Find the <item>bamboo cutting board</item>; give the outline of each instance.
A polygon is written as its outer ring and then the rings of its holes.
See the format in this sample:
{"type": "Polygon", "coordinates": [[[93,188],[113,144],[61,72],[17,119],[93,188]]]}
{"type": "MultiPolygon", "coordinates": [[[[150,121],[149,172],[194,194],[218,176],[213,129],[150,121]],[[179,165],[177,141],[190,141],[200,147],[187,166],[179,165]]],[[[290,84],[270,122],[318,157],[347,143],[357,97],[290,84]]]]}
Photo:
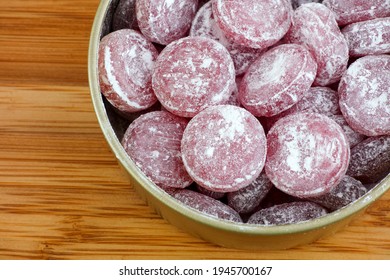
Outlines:
{"type": "Polygon", "coordinates": [[[284,251],[250,252],[221,248],[193,237],[169,224],[150,209],[137,195],[118,166],[100,130],[90,99],[87,77],[87,55],[90,31],[99,0],[70,1],[66,0],[38,0],[34,1],[16,0],[0,0],[0,259],[7,259],[390,259],[390,192],[384,196],[341,232],[312,244],[284,251]]]}

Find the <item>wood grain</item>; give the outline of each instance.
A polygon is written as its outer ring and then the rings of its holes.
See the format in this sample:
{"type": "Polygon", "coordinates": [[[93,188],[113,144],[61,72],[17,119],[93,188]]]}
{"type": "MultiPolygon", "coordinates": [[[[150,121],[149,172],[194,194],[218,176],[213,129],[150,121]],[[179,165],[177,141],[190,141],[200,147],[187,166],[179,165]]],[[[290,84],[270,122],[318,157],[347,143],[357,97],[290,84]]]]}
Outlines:
{"type": "Polygon", "coordinates": [[[312,244],[284,251],[249,252],[222,248],[195,238],[169,224],[152,211],[136,194],[119,168],[100,130],[90,100],[87,76],[87,56],[89,37],[94,15],[100,1],[94,0],[66,1],[62,0],[48,1],[0,0],[0,239],[0,259],[7,259],[390,259],[390,193],[385,195],[343,231],[312,244]]]}

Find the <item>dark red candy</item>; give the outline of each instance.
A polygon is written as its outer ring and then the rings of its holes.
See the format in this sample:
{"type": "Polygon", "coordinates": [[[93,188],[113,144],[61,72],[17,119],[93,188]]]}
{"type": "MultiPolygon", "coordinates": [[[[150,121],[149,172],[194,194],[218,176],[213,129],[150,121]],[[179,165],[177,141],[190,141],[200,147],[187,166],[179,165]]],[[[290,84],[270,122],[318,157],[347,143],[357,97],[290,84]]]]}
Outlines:
{"type": "Polygon", "coordinates": [[[374,54],[383,54],[390,53],[390,17],[385,18],[381,18],[360,22],[355,23],[348,25],[341,30],[346,39],[348,43],[350,56],[356,57],[374,54]]]}
{"type": "Polygon", "coordinates": [[[323,4],[330,8],[336,15],[336,19],[339,25],[344,25],[352,23],[357,22],[373,19],[380,17],[386,17],[390,16],[390,2],[387,0],[324,0],[323,4]]]}
{"type": "Polygon", "coordinates": [[[390,55],[370,55],[358,59],[350,65],[340,82],[339,87],[340,108],[343,115],[348,123],[355,131],[368,136],[374,136],[390,134],[390,93],[389,95],[390,81],[389,77],[390,69],[390,55]]]}
{"type": "Polygon", "coordinates": [[[189,121],[189,123],[184,132],[182,140],[182,155],[184,164],[188,172],[195,182],[203,187],[213,191],[222,192],[228,192],[235,191],[248,185],[258,177],[263,168],[266,155],[266,140],[263,128],[258,120],[245,109],[231,105],[221,105],[210,107],[202,111],[189,121]]]}
{"type": "Polygon", "coordinates": [[[236,1],[216,0],[212,2],[213,13],[219,26],[229,41],[238,45],[253,48],[264,49],[278,42],[283,37],[290,27],[291,21],[291,15],[292,9],[290,3],[285,0],[244,0],[236,1]]]}
{"type": "Polygon", "coordinates": [[[131,123],[124,136],[122,142],[123,147],[127,153],[141,170],[148,177],[156,184],[161,187],[185,188],[190,185],[193,181],[186,171],[182,161],[180,147],[183,132],[189,120],[174,115],[165,111],[156,111],[144,114],[131,123]]]}
{"type": "Polygon", "coordinates": [[[212,1],[210,1],[201,7],[197,13],[193,21],[190,31],[190,36],[198,36],[205,37],[216,40],[226,47],[230,54],[233,60],[235,67],[236,71],[236,75],[240,75],[244,73],[252,62],[263,52],[258,49],[248,48],[234,44],[228,41],[228,40],[215,21],[214,16],[212,12],[212,1]]]}
{"type": "Polygon", "coordinates": [[[365,184],[376,183],[390,173],[390,135],[385,136],[370,137],[355,146],[351,150],[351,159],[347,174],[348,175],[355,178],[365,184]]]}
{"type": "Polygon", "coordinates": [[[176,40],[185,36],[189,29],[192,21],[196,13],[198,5],[198,0],[136,0],[136,15],[139,27],[141,31],[150,41],[164,45],[166,45],[176,40]]]}
{"type": "Polygon", "coordinates": [[[262,209],[255,213],[249,218],[248,223],[251,224],[259,224],[267,226],[274,225],[278,225],[293,224],[302,222],[321,217],[328,213],[326,209],[319,205],[315,203],[311,202],[303,202],[293,202],[282,204],[276,205],[269,208],[262,209]]]}
{"type": "Polygon", "coordinates": [[[337,115],[330,115],[329,117],[339,124],[342,129],[347,137],[351,148],[353,147],[368,137],[356,131],[351,128],[345,119],[343,115],[339,114],[337,115]]]}
{"type": "Polygon", "coordinates": [[[220,201],[212,198],[206,195],[193,191],[186,189],[166,189],[166,192],[176,199],[188,206],[201,212],[207,215],[221,219],[236,222],[242,222],[242,220],[238,213],[233,209],[220,201]]]}
{"type": "Polygon", "coordinates": [[[293,15],[293,23],[284,40],[290,43],[295,43],[302,44],[310,50],[318,66],[317,75],[313,85],[322,86],[330,85],[340,80],[347,67],[349,57],[348,52],[348,45],[337,24],[334,13],[323,4],[315,3],[308,3],[297,8],[293,15]]]}
{"type": "Polygon", "coordinates": [[[249,111],[256,116],[264,116],[268,117],[273,116],[291,107],[301,99],[312,84],[316,75],[317,66],[310,53],[305,47],[295,44],[284,44],[273,48],[263,54],[249,67],[240,84],[238,97],[241,104],[249,111]]]}
{"type": "Polygon", "coordinates": [[[124,29],[133,28],[137,27],[137,23],[135,9],[135,4],[136,0],[120,0],[113,16],[112,23],[112,27],[113,31],[124,29]]]}
{"type": "Polygon", "coordinates": [[[129,29],[123,29],[111,33],[106,36],[100,41],[98,63],[100,88],[103,94],[111,104],[119,110],[128,113],[141,111],[150,107],[156,103],[157,99],[152,89],[152,72],[158,53],[154,46],[143,35],[136,31],[129,29]]]}
{"type": "Polygon", "coordinates": [[[346,172],[348,166],[350,154],[350,150],[347,138],[339,125],[328,117],[322,114],[312,113],[295,113],[279,120],[270,130],[267,135],[267,142],[268,146],[265,170],[268,177],[277,188],[293,196],[303,198],[307,198],[324,194],[329,192],[339,183],[346,172]]]}
{"type": "Polygon", "coordinates": [[[329,193],[319,197],[311,198],[310,200],[319,204],[331,211],[335,211],[355,201],[362,196],[367,192],[367,188],[359,181],[351,177],[346,175],[336,187],[329,193]]]}
{"type": "Polygon", "coordinates": [[[227,197],[228,205],[234,209],[241,214],[245,214],[253,212],[260,204],[263,199],[268,193],[273,186],[271,182],[267,177],[263,171],[259,177],[254,180],[251,184],[237,191],[227,193],[227,197]]]}
{"type": "Polygon", "coordinates": [[[197,184],[195,184],[196,191],[200,193],[208,196],[212,198],[220,200],[226,196],[226,193],[222,192],[217,192],[209,190],[197,184]]]}
{"type": "Polygon", "coordinates": [[[200,37],[187,37],[178,40],[165,47],[158,58],[154,68],[152,81],[154,90],[157,97],[163,106],[169,111],[177,115],[185,117],[192,117],[204,109],[210,106],[226,103],[233,91],[235,86],[235,73],[233,61],[225,47],[216,41],[208,38],[200,37]]]}

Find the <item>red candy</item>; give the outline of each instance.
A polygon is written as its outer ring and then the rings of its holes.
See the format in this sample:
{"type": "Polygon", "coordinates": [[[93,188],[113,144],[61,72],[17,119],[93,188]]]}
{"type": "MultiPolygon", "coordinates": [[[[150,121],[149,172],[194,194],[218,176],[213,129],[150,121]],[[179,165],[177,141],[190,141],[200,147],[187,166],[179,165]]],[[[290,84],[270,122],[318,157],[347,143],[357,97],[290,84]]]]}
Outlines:
{"type": "Polygon", "coordinates": [[[186,171],[182,161],[180,147],[183,132],[188,122],[186,119],[174,115],[165,111],[156,111],[144,114],[131,123],[124,136],[122,142],[123,147],[127,153],[134,161],[139,168],[156,184],[161,187],[185,188],[190,185],[193,181],[186,171]]]}
{"type": "Polygon", "coordinates": [[[167,46],[160,54],[155,65],[152,81],[155,94],[163,106],[169,111],[177,115],[187,117],[192,117],[204,109],[210,106],[226,103],[233,91],[235,86],[235,74],[233,62],[227,50],[219,43],[211,39],[199,37],[188,37],[178,40],[167,46]]]}
{"type": "Polygon", "coordinates": [[[241,45],[246,47],[262,49],[266,48],[276,43],[285,35],[289,28],[291,23],[291,13],[292,9],[290,4],[285,0],[242,0],[238,1],[216,0],[212,2],[214,16],[219,26],[229,40],[237,45],[241,45]]]}
{"type": "Polygon", "coordinates": [[[129,29],[123,29],[106,35],[101,41],[99,48],[99,56],[98,60],[100,88],[103,94],[112,105],[121,111],[129,113],[143,110],[152,106],[158,100],[153,92],[151,82],[153,65],[158,55],[157,51],[152,44],[145,39],[140,33],[129,29]]]}
{"type": "Polygon", "coordinates": [[[329,193],[319,197],[311,198],[310,200],[317,203],[330,210],[330,211],[334,211],[339,209],[355,201],[366,193],[367,191],[366,187],[359,181],[349,176],[344,176],[340,183],[329,193]]]}
{"type": "Polygon", "coordinates": [[[346,39],[348,43],[350,56],[355,57],[368,55],[373,54],[383,54],[390,53],[390,17],[385,18],[380,18],[362,22],[354,23],[347,26],[342,29],[342,32],[346,39]]]}
{"type": "Polygon", "coordinates": [[[241,218],[237,212],[225,204],[221,202],[206,195],[189,190],[185,189],[167,189],[166,192],[176,199],[180,201],[188,206],[201,212],[208,215],[225,220],[236,222],[242,222],[241,218]]]}
{"type": "Polygon", "coordinates": [[[322,4],[316,3],[310,3],[301,6],[294,11],[293,18],[293,23],[284,40],[290,43],[296,43],[305,45],[311,52],[318,65],[317,76],[313,85],[326,86],[332,84],[338,81],[346,69],[348,61],[348,45],[337,24],[335,18],[334,13],[322,4]]]}
{"type": "Polygon", "coordinates": [[[323,3],[335,13],[337,21],[339,25],[344,25],[352,23],[357,22],[368,20],[380,17],[386,17],[390,16],[390,2],[387,0],[324,0],[323,3]]]}
{"type": "Polygon", "coordinates": [[[216,22],[215,21],[214,16],[212,12],[212,0],[200,8],[195,17],[190,30],[190,36],[198,36],[205,37],[216,40],[225,46],[228,50],[233,60],[235,67],[236,71],[236,75],[240,75],[244,73],[252,62],[261,54],[261,51],[257,49],[249,48],[233,44],[228,41],[216,22]]]}
{"type": "Polygon", "coordinates": [[[325,115],[313,113],[296,113],[283,118],[276,122],[267,135],[268,148],[265,169],[267,175],[277,188],[293,196],[303,198],[307,198],[324,194],[330,192],[340,181],[345,174],[349,163],[350,151],[347,138],[339,125],[325,115]]]}
{"type": "Polygon", "coordinates": [[[228,205],[234,209],[241,214],[245,214],[253,212],[257,208],[273,186],[272,182],[268,179],[264,172],[259,175],[259,177],[254,180],[251,184],[237,191],[228,193],[227,196],[228,205]]]}
{"type": "Polygon", "coordinates": [[[383,136],[371,137],[361,142],[351,149],[351,159],[350,164],[348,168],[347,175],[348,175],[357,179],[365,184],[377,182],[387,175],[390,170],[390,135],[383,136]]]}
{"type": "Polygon", "coordinates": [[[348,123],[355,131],[368,136],[374,136],[390,134],[390,94],[389,96],[390,81],[389,77],[390,73],[390,55],[380,55],[376,56],[367,56],[360,58],[350,65],[346,73],[344,74],[339,86],[340,106],[343,115],[348,123]]]}
{"type": "Polygon", "coordinates": [[[277,205],[271,207],[260,210],[252,215],[249,219],[247,223],[252,224],[259,224],[267,226],[272,225],[277,225],[292,224],[302,222],[320,217],[328,213],[326,209],[319,205],[312,202],[291,202],[289,203],[277,205]]]}
{"type": "Polygon", "coordinates": [[[164,45],[166,45],[176,40],[185,36],[190,27],[198,6],[198,0],[136,0],[136,15],[139,27],[141,31],[150,41],[164,45]]]}
{"type": "Polygon", "coordinates": [[[239,93],[238,97],[241,104],[249,111],[256,116],[273,116],[289,108],[299,101],[310,87],[315,77],[317,66],[310,53],[305,47],[295,44],[284,44],[271,49],[258,58],[249,68],[240,84],[239,93]]]}
{"type": "Polygon", "coordinates": [[[304,4],[315,2],[316,3],[320,3],[323,1],[321,0],[290,0],[293,8],[295,9],[304,4]]]}
{"type": "Polygon", "coordinates": [[[257,119],[243,108],[231,105],[221,105],[207,108],[192,118],[184,132],[182,140],[182,155],[184,164],[189,174],[199,185],[212,191],[227,192],[235,191],[248,185],[258,177],[263,168],[266,154],[266,140],[263,128],[257,119]]]}
{"type": "Polygon", "coordinates": [[[366,136],[357,132],[351,128],[345,119],[343,115],[339,114],[340,115],[330,115],[329,117],[333,120],[338,124],[339,124],[342,129],[347,137],[349,144],[351,148],[353,147],[362,141],[367,138],[366,136]]]}

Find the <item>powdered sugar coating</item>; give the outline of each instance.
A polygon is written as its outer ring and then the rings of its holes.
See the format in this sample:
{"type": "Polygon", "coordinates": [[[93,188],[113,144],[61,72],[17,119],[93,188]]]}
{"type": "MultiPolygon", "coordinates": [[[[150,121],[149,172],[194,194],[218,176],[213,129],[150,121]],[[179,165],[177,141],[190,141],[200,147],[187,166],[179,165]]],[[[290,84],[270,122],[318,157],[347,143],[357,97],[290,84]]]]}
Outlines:
{"type": "Polygon", "coordinates": [[[273,186],[272,182],[267,177],[263,171],[259,177],[255,179],[252,183],[245,187],[237,191],[233,192],[229,192],[227,195],[227,201],[228,205],[237,211],[238,213],[243,214],[251,213],[253,211],[258,207],[263,199],[268,193],[273,186]]]}
{"type": "Polygon", "coordinates": [[[342,26],[352,23],[368,20],[380,17],[386,17],[390,16],[390,0],[324,0],[323,3],[335,13],[338,24],[342,26]]]}
{"type": "Polygon", "coordinates": [[[190,36],[198,36],[205,37],[216,40],[226,47],[230,54],[233,60],[235,67],[236,75],[240,75],[246,72],[249,66],[262,52],[262,51],[258,49],[248,48],[241,46],[233,44],[227,39],[222,31],[219,27],[214,18],[212,11],[212,1],[209,1],[203,6],[199,9],[192,23],[190,31],[190,36]]]}
{"type": "Polygon", "coordinates": [[[241,104],[255,116],[263,116],[270,117],[288,109],[300,100],[313,83],[317,70],[317,66],[310,53],[305,47],[295,44],[284,44],[273,48],[266,52],[255,61],[249,68],[240,84],[238,97],[241,104]]]}
{"type": "Polygon", "coordinates": [[[220,219],[227,220],[235,222],[242,222],[242,219],[236,211],[220,201],[219,201],[208,196],[197,192],[186,189],[167,189],[166,192],[176,199],[188,206],[197,210],[203,213],[220,219]]]}
{"type": "Polygon", "coordinates": [[[360,22],[355,23],[348,25],[341,30],[346,39],[348,43],[350,56],[356,57],[374,54],[383,54],[390,53],[390,17],[385,18],[381,18],[360,22]]]}
{"type": "Polygon", "coordinates": [[[351,148],[353,147],[368,137],[352,129],[347,122],[342,114],[338,114],[336,115],[329,115],[329,117],[335,121],[337,123],[338,123],[344,132],[348,139],[349,144],[351,148]]]}
{"type": "Polygon", "coordinates": [[[214,40],[201,37],[187,37],[178,40],[168,45],[160,54],[156,62],[152,79],[153,88],[157,97],[163,106],[169,111],[180,116],[188,117],[192,117],[207,107],[225,103],[229,98],[235,87],[235,72],[233,62],[226,48],[214,40]]]}
{"type": "Polygon", "coordinates": [[[342,113],[348,123],[355,131],[368,136],[374,136],[390,134],[390,94],[389,90],[390,86],[390,55],[373,55],[360,58],[351,64],[341,80],[339,85],[340,107],[342,113]]]}
{"type": "Polygon", "coordinates": [[[347,43],[338,26],[333,12],[322,4],[316,3],[309,3],[303,5],[296,9],[293,15],[293,23],[290,29],[284,38],[285,42],[302,44],[309,49],[318,65],[317,75],[313,85],[326,86],[339,81],[342,75],[346,71],[349,56],[347,43]]]}
{"type": "Polygon", "coordinates": [[[319,205],[315,203],[311,202],[293,202],[273,206],[272,207],[260,210],[251,216],[248,221],[249,224],[260,224],[265,226],[276,225],[293,224],[302,222],[317,218],[325,215],[328,213],[326,209],[319,205]]]}
{"type": "Polygon", "coordinates": [[[367,191],[366,187],[359,181],[351,177],[346,175],[341,181],[331,192],[319,197],[311,198],[310,200],[316,203],[321,205],[331,211],[334,211],[346,206],[351,203],[355,201],[366,193],[367,191]]]}
{"type": "Polygon", "coordinates": [[[152,77],[152,72],[158,53],[154,46],[144,37],[138,32],[128,29],[123,29],[111,33],[105,36],[101,41],[99,47],[98,60],[99,78],[100,88],[103,94],[112,105],[121,111],[128,113],[140,111],[150,107],[158,100],[153,92],[151,83],[152,77]]]}
{"type": "Polygon", "coordinates": [[[370,137],[361,142],[351,149],[351,159],[347,174],[348,175],[359,180],[365,184],[372,183],[376,183],[390,173],[390,135],[385,135],[383,136],[370,137]]]}
{"type": "Polygon", "coordinates": [[[276,187],[285,192],[296,197],[305,198],[321,195],[330,192],[340,181],[345,174],[349,163],[350,151],[348,140],[340,126],[328,117],[321,114],[304,112],[290,115],[279,120],[270,130],[267,135],[267,141],[268,145],[265,169],[266,174],[276,187]]]}
{"type": "Polygon", "coordinates": [[[339,106],[339,100],[338,93],[332,89],[327,87],[311,87],[304,95],[295,105],[279,114],[269,118],[267,118],[267,127],[271,128],[275,122],[281,118],[296,112],[309,112],[325,114],[325,115],[330,116],[341,114],[339,106]]]}
{"type": "Polygon", "coordinates": [[[241,45],[246,47],[264,49],[276,43],[284,36],[291,24],[291,15],[292,9],[290,4],[285,0],[242,0],[238,1],[218,0],[212,1],[213,14],[219,26],[229,40],[237,45],[241,45]]]}
{"type": "Polygon", "coordinates": [[[179,117],[165,111],[154,111],[142,115],[132,122],[126,131],[124,136],[121,142],[126,152],[134,161],[141,170],[147,176],[156,184],[161,187],[184,188],[188,186],[193,182],[191,178],[188,174],[182,162],[180,146],[183,133],[188,121],[187,119],[179,117]]]}
{"type": "Polygon", "coordinates": [[[192,21],[196,13],[198,5],[198,0],[136,0],[136,14],[138,25],[141,31],[150,41],[164,45],[166,45],[176,40],[185,36],[189,29],[192,21]]]}
{"type": "Polygon", "coordinates": [[[181,146],[184,165],[194,181],[203,187],[213,191],[228,192],[237,190],[246,186],[258,177],[263,168],[266,154],[266,140],[263,128],[256,118],[243,108],[231,105],[220,105],[210,107],[204,110],[191,119],[187,127],[184,132],[181,146]]]}

